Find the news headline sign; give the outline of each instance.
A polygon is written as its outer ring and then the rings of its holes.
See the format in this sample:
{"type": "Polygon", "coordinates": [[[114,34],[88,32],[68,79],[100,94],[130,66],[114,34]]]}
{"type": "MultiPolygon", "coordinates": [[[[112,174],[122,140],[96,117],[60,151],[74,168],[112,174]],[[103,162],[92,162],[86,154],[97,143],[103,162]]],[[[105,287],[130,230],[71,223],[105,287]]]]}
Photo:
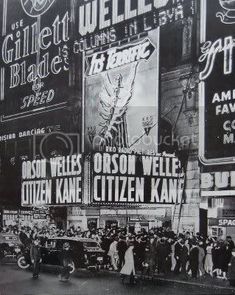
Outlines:
{"type": "Polygon", "coordinates": [[[4,103],[4,112],[2,117],[2,121],[7,121],[61,108],[66,104],[69,82],[69,50],[70,28],[71,21],[70,14],[69,1],[49,0],[34,1],[20,0],[3,0],[1,4],[1,18],[2,22],[1,43],[1,85],[0,98],[4,103]]]}
{"type": "Polygon", "coordinates": [[[83,0],[79,2],[77,10],[77,32],[78,38],[75,43],[74,49],[76,52],[81,51],[85,51],[91,49],[96,48],[140,34],[147,31],[152,30],[160,26],[165,26],[172,23],[179,22],[195,14],[195,0],[111,0],[83,0]]]}
{"type": "Polygon", "coordinates": [[[199,96],[200,100],[200,157],[203,164],[210,165],[229,163],[234,162],[235,150],[235,96],[234,81],[235,77],[234,62],[234,58],[235,54],[234,49],[235,27],[234,29],[235,19],[235,0],[228,1],[222,0],[201,0],[201,55],[199,59],[200,65],[200,92],[199,96]]]}
{"type": "Polygon", "coordinates": [[[22,161],[22,172],[21,195],[21,202],[22,206],[30,206],[37,207],[47,205],[55,205],[78,204],[82,204],[82,186],[83,164],[83,158],[81,154],[75,154],[75,155],[50,158],[49,160],[43,159],[39,160],[27,161],[22,161]]]}
{"type": "Polygon", "coordinates": [[[91,183],[92,187],[91,194],[91,201],[95,204],[108,204],[112,203],[117,204],[171,204],[180,203],[182,198],[184,181],[184,176],[181,170],[181,164],[178,158],[171,156],[156,156],[110,153],[98,153],[93,154],[91,160],[91,183]]]}

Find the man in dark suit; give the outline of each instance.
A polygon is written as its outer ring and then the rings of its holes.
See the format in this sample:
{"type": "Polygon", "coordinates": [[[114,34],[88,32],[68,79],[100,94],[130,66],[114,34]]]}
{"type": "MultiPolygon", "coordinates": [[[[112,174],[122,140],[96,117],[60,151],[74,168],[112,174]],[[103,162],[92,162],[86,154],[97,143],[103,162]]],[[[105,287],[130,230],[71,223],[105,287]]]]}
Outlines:
{"type": "Polygon", "coordinates": [[[117,248],[119,259],[119,270],[120,268],[120,271],[123,266],[125,262],[124,260],[126,249],[127,251],[127,244],[125,238],[126,237],[120,236],[117,246],[117,248]]]}
{"type": "Polygon", "coordinates": [[[182,246],[183,241],[181,237],[176,243],[175,246],[175,251],[174,255],[176,262],[175,268],[174,269],[174,273],[177,274],[180,272],[180,268],[182,267],[182,256],[183,244],[182,246]]]}
{"type": "Polygon", "coordinates": [[[37,279],[39,275],[40,269],[40,264],[42,260],[41,257],[41,251],[39,243],[40,242],[38,238],[35,238],[30,248],[30,256],[33,268],[33,278],[37,279]]]}

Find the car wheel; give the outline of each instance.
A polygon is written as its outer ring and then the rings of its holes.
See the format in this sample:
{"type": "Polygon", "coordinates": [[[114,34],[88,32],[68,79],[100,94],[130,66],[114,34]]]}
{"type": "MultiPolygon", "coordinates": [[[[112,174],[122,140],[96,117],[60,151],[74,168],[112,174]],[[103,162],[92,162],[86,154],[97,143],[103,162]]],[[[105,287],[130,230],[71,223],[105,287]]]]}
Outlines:
{"type": "Polygon", "coordinates": [[[17,264],[19,268],[23,269],[27,269],[31,266],[30,265],[26,260],[24,256],[20,256],[17,261],[17,264]]]}
{"type": "Polygon", "coordinates": [[[75,272],[75,264],[72,260],[69,264],[70,269],[69,273],[71,274],[75,272]]]}

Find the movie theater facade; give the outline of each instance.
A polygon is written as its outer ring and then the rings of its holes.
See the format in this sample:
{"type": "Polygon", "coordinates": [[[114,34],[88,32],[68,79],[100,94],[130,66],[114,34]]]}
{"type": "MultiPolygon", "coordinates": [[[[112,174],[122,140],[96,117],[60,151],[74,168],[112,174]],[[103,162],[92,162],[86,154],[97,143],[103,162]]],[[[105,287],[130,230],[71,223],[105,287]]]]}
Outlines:
{"type": "Polygon", "coordinates": [[[115,0],[72,1],[44,1],[36,6],[17,0],[4,0],[0,3],[1,19],[1,67],[0,102],[1,106],[0,139],[1,159],[0,172],[1,216],[3,224],[21,223],[26,224],[56,224],[62,227],[79,226],[83,229],[110,226],[114,224],[137,231],[164,225],[177,231],[208,232],[224,235],[233,233],[232,210],[233,189],[234,135],[233,107],[234,90],[228,86],[233,79],[232,60],[233,56],[232,27],[225,8],[221,6],[220,1],[208,0],[119,1],[115,0]],[[216,23],[221,29],[213,33],[210,23],[216,23]],[[206,14],[209,9],[214,14],[206,14]]]}

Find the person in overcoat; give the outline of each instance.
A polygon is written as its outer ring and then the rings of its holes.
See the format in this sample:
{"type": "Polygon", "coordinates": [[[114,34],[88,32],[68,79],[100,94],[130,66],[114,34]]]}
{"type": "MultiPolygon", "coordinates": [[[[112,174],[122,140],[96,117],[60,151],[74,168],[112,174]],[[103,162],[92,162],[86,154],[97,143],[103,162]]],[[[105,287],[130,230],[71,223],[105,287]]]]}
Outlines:
{"type": "Polygon", "coordinates": [[[69,280],[70,276],[70,272],[72,264],[72,252],[71,254],[70,246],[68,242],[66,242],[63,244],[63,248],[61,253],[60,256],[61,263],[62,269],[61,273],[59,277],[60,281],[65,282],[66,282],[69,280]]]}
{"type": "Polygon", "coordinates": [[[120,273],[122,279],[124,282],[124,279],[127,275],[129,278],[129,280],[132,285],[135,281],[134,276],[135,278],[135,273],[134,256],[133,251],[134,247],[134,243],[132,242],[130,242],[127,249],[125,253],[125,258],[124,256],[125,261],[124,265],[121,270],[120,273]]]}
{"type": "Polygon", "coordinates": [[[33,278],[37,279],[39,275],[40,269],[40,265],[42,261],[41,253],[41,249],[39,243],[40,242],[38,238],[35,238],[30,248],[30,258],[32,263],[33,271],[33,278]]]}

